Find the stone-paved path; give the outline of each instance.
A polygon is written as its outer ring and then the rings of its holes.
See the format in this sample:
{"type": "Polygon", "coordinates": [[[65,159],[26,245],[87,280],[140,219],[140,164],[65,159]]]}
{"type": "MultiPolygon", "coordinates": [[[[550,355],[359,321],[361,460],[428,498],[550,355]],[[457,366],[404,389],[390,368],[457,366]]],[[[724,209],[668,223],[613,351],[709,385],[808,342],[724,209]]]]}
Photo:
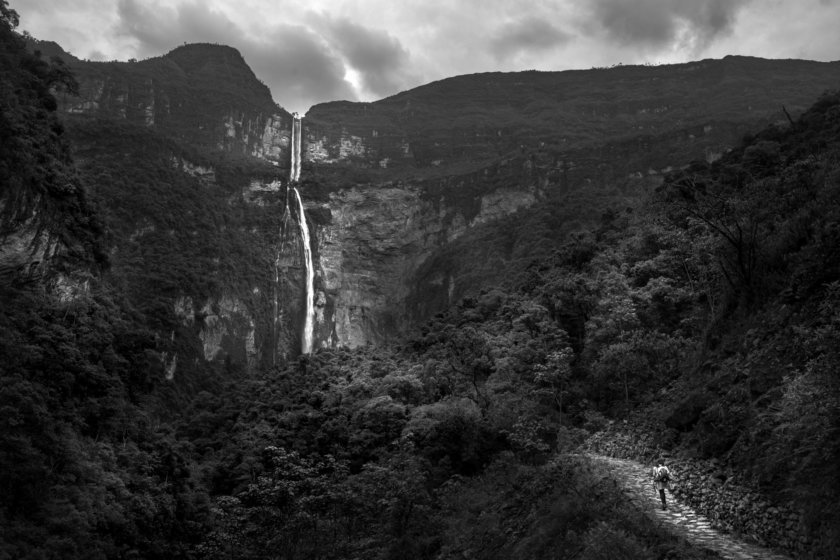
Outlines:
{"type": "Polygon", "coordinates": [[[712,528],[708,519],[698,514],[686,505],[678,503],[670,493],[667,497],[668,509],[662,510],[658,492],[654,489],[650,479],[650,468],[633,461],[589,454],[589,458],[606,467],[637,503],[648,510],[663,523],[669,525],[677,532],[685,536],[692,544],[714,551],[724,558],[734,560],[791,560],[787,557],[763,548],[736,540],[733,536],[722,533],[712,528]]]}

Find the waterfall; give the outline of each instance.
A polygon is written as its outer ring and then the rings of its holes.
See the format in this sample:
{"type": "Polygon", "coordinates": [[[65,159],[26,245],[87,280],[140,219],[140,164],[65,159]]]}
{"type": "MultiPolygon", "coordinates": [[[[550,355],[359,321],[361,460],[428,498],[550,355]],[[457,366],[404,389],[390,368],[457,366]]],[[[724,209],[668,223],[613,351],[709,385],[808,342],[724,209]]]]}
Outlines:
{"type": "Polygon", "coordinates": [[[274,273],[273,308],[274,309],[273,336],[274,340],[272,358],[272,364],[277,366],[278,360],[277,350],[278,348],[278,336],[280,331],[281,321],[280,295],[281,265],[281,261],[290,220],[289,192],[287,188],[285,198],[285,207],[279,233],[279,241],[274,266],[274,273]]]}
{"type": "MultiPolygon", "coordinates": [[[[314,322],[314,271],[310,237],[309,229],[306,220],[301,195],[296,187],[292,187],[297,197],[300,233],[303,246],[306,281],[305,320],[301,340],[302,354],[311,353],[314,322]]],[[[291,153],[289,182],[290,186],[299,181],[301,166],[301,120],[297,112],[292,114],[293,120],[291,134],[291,153]]],[[[288,214],[288,204],[286,209],[288,214]]]]}
{"type": "Polygon", "coordinates": [[[301,120],[297,112],[291,114],[293,118],[291,134],[291,144],[290,148],[291,152],[290,173],[289,181],[291,183],[299,181],[301,167],[301,120]]]}
{"type": "Polygon", "coordinates": [[[302,335],[302,353],[307,354],[311,352],[312,348],[312,343],[314,319],[314,272],[309,230],[304,213],[304,208],[300,194],[297,188],[293,188],[298,201],[300,232],[303,246],[306,274],[306,294],[305,317],[304,327],[302,335]]]}
{"type": "MultiPolygon", "coordinates": [[[[297,188],[292,186],[299,181],[301,166],[301,120],[298,113],[293,113],[290,148],[290,163],[289,186],[295,193],[298,204],[298,219],[303,249],[306,281],[305,318],[301,341],[301,349],[303,354],[309,354],[312,349],[314,321],[314,270],[309,229],[306,220],[302,198],[297,188]]],[[[286,209],[285,216],[288,220],[289,212],[288,197],[289,193],[287,188],[286,209]]]]}

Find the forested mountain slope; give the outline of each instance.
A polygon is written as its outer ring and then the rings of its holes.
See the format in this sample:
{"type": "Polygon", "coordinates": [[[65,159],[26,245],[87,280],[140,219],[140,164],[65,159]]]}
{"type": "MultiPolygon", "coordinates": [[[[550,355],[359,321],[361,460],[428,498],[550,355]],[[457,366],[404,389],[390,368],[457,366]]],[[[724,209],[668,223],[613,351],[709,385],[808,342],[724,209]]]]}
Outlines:
{"type": "Polygon", "coordinates": [[[470,168],[525,150],[546,152],[555,158],[550,163],[572,180],[600,183],[624,179],[627,175],[676,166],[704,155],[712,159],[736,144],[743,134],[786,119],[785,111],[797,117],[825,90],[835,87],[840,79],[840,64],[797,60],[769,60],[751,57],[729,56],[722,59],[658,66],[625,66],[556,72],[483,73],[446,78],[372,103],[335,102],[316,105],[306,115],[312,141],[329,143],[336,137],[353,144],[354,152],[347,158],[360,166],[387,166],[392,176],[437,175],[453,172],[447,168],[470,168]]]}
{"type": "Polygon", "coordinates": [[[193,437],[201,437],[202,455],[213,469],[225,521],[204,550],[228,551],[227,542],[276,543],[305,556],[327,547],[351,556],[363,550],[397,551],[415,557],[471,553],[528,558],[547,550],[584,550],[582,557],[594,557],[603,530],[617,554],[643,558],[665,554],[639,530],[585,508],[569,496],[554,495],[554,506],[522,506],[521,498],[550,471],[512,465],[540,463],[557,450],[567,450],[616,420],[638,418],[658,449],[716,461],[721,473],[763,495],[766,502],[801,512],[801,524],[761,537],[804,558],[832,558],[838,549],[836,463],[840,392],[833,370],[839,356],[836,319],[838,175],[837,139],[840,96],[826,95],[794,125],[768,128],[716,163],[699,163],[669,177],[642,207],[606,213],[599,227],[558,237],[543,225],[550,214],[527,209],[517,216],[543,242],[530,267],[503,286],[466,299],[433,320],[402,347],[392,350],[320,351],[295,368],[241,385],[241,405],[204,395],[184,429],[193,437]],[[363,512],[369,483],[389,513],[387,529],[370,517],[360,526],[348,512],[363,512]],[[491,528],[510,528],[509,536],[487,541],[491,528]],[[585,525],[576,528],[565,514],[570,512],[585,525]],[[440,533],[438,522],[454,529],[440,533]],[[297,529],[277,532],[277,524],[297,529]],[[317,485],[305,473],[318,473],[317,485]]]}
{"type": "Polygon", "coordinates": [[[56,95],[61,110],[72,115],[103,118],[115,118],[143,126],[153,127],[169,138],[208,151],[225,151],[262,157],[279,161],[281,152],[288,156],[288,143],[280,137],[289,130],[291,115],[274,103],[267,86],[258,79],[237,50],[227,46],[204,44],[183,45],[164,55],[140,61],[120,62],[116,61],[104,62],[82,61],[66,52],[56,43],[31,39],[27,40],[29,48],[59,59],[73,72],[79,84],[78,89],[56,95]]]}
{"type": "MultiPolygon", "coordinates": [[[[146,122],[87,116],[70,127],[78,161],[74,165],[50,90],[57,80],[72,86],[63,67],[26,52],[7,2],[0,0],[4,110],[2,157],[4,241],[35,215],[33,227],[60,241],[54,257],[35,267],[9,267],[0,280],[0,485],[0,556],[12,558],[577,558],[713,558],[649,520],[598,467],[578,458],[579,446],[604,434],[635,430],[676,456],[715,461],[721,472],[774,504],[800,512],[801,525],[785,528],[798,538],[768,543],[803,558],[835,558],[840,546],[838,502],[840,283],[840,94],[825,94],[798,119],[759,130],[718,160],[700,160],[661,178],[570,189],[472,225],[418,270],[431,281],[446,261],[493,267],[496,273],[467,278],[476,288],[441,300],[415,332],[383,346],[323,347],[309,355],[239,367],[232,356],[248,353],[248,318],[270,330],[266,305],[275,257],[298,269],[297,238],[279,236],[283,196],[272,164],[245,158],[244,148],[218,151],[161,133],[146,122]],[[249,309],[206,347],[201,335],[235,305],[220,295],[223,284],[249,309]],[[231,359],[200,359],[216,343],[229,346],[231,359]],[[177,351],[181,370],[169,381],[177,351]]],[[[332,222],[327,203],[339,191],[367,211],[371,201],[327,180],[320,184],[312,167],[309,215],[320,228],[332,222]]],[[[418,201],[440,212],[445,187],[482,186],[479,172],[471,182],[434,178],[418,201]]],[[[487,182],[555,156],[537,148],[519,153],[487,182]]],[[[478,196],[457,203],[481,209],[478,196]]],[[[37,234],[22,244],[29,255],[37,234]]]]}
{"type": "Polygon", "coordinates": [[[96,558],[178,556],[195,520],[207,514],[206,497],[194,493],[194,478],[177,451],[178,444],[150,420],[149,394],[164,381],[158,343],[145,318],[128,303],[119,289],[104,282],[100,273],[109,266],[104,240],[105,226],[71,157],[52,91],[57,86],[72,88],[76,85],[65,67],[56,61],[48,62],[27,52],[22,38],[14,32],[18,17],[4,2],[0,3],[0,91],[2,110],[0,126],[0,203],[2,207],[0,238],[4,258],[0,286],[0,524],[0,558],[96,558]]]}
{"type": "Polygon", "coordinates": [[[67,145],[61,138],[64,128],[56,114],[56,102],[50,90],[73,91],[78,85],[67,68],[55,61],[51,64],[26,52],[24,43],[10,29],[14,21],[4,5],[1,23],[3,32],[0,55],[0,71],[2,78],[0,89],[4,108],[0,118],[0,234],[0,274],[7,282],[16,274],[30,275],[42,271],[44,262],[52,257],[81,260],[99,260],[103,258],[96,234],[99,227],[74,168],[67,145]]]}
{"type": "MultiPolygon", "coordinates": [[[[746,132],[799,115],[820,93],[840,80],[840,64],[729,57],[677,65],[600,68],[583,71],[498,73],[461,76],[426,85],[374,103],[331,103],[313,107],[302,121],[302,180],[299,186],[312,239],[316,315],[312,334],[314,346],[381,344],[405,334],[462,297],[520,271],[531,257],[533,235],[521,227],[522,240],[492,244],[493,227],[481,227],[532,205],[554,215],[551,227],[560,235],[596,223],[606,208],[627,208],[666,172],[693,159],[713,160],[733,147],[746,132]]],[[[168,352],[186,369],[194,358],[245,369],[282,362],[298,355],[304,322],[301,256],[295,205],[288,212],[291,115],[280,109],[237,51],[218,44],[183,45],[160,57],[139,61],[92,62],[77,60],[53,43],[30,40],[30,47],[61,57],[78,78],[79,92],[61,92],[57,99],[93,195],[102,197],[107,217],[115,219],[109,250],[113,252],[113,271],[143,305],[153,305],[161,336],[175,337],[168,352]],[[139,268],[138,253],[147,257],[139,268]]]]}

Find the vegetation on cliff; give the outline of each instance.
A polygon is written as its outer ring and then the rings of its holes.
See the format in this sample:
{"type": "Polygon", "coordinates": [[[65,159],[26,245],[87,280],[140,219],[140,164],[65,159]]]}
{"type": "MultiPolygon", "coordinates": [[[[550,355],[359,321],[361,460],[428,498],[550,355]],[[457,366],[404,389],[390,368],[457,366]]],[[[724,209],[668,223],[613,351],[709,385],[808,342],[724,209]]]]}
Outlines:
{"type": "Polygon", "coordinates": [[[4,1],[0,6],[0,151],[0,233],[3,237],[23,229],[29,230],[36,244],[56,245],[61,257],[88,260],[103,260],[97,238],[99,226],[72,165],[67,144],[63,137],[63,127],[56,114],[57,106],[53,91],[73,91],[77,86],[76,81],[60,60],[45,61],[40,55],[27,53],[25,43],[14,30],[18,23],[17,15],[4,1]]]}
{"type": "Polygon", "coordinates": [[[290,115],[275,104],[267,86],[258,79],[237,50],[231,47],[213,44],[193,44],[180,46],[164,55],[140,61],[82,61],[66,52],[56,43],[27,38],[29,49],[49,53],[53,59],[61,61],[77,78],[79,87],[56,96],[59,106],[68,113],[95,118],[116,118],[144,126],[153,126],[170,138],[192,148],[198,147],[206,151],[230,151],[240,154],[248,154],[264,139],[265,127],[272,116],[281,115],[290,119],[290,115]]]}
{"type": "MultiPolygon", "coordinates": [[[[197,334],[214,301],[227,297],[240,297],[262,327],[271,322],[270,289],[282,207],[275,199],[268,206],[246,205],[241,194],[254,176],[277,174],[275,168],[265,162],[241,160],[237,157],[209,156],[200,150],[186,148],[154,131],[131,123],[109,120],[73,119],[68,126],[68,133],[80,161],[77,166],[91,198],[102,208],[101,219],[108,228],[102,241],[111,249],[111,265],[105,276],[145,316],[149,326],[172,337],[169,342],[161,342],[161,349],[180,356],[179,375],[203,377],[194,359],[205,356],[197,334]],[[190,301],[178,316],[174,301],[190,301]]],[[[243,368],[244,356],[238,356],[234,368],[243,368]]]]}
{"type": "Polygon", "coordinates": [[[545,150],[554,156],[554,164],[579,178],[599,182],[602,177],[610,181],[686,162],[701,153],[717,154],[734,145],[732,139],[786,118],[783,107],[796,117],[824,90],[835,87],[840,77],[840,64],[797,60],[770,60],[732,55],[721,60],[706,60],[663,66],[628,66],[557,72],[496,72],[458,76],[424,85],[372,103],[333,102],[316,105],[306,115],[307,127],[317,137],[334,138],[341,130],[346,138],[363,144],[368,151],[358,159],[361,166],[377,168],[384,157],[392,174],[424,175],[457,174],[447,168],[487,163],[527,151],[545,150]]]}
{"type": "Polygon", "coordinates": [[[836,372],[840,334],[840,94],[826,94],[794,124],[767,128],[715,163],[696,163],[666,177],[647,197],[621,190],[560,192],[543,206],[479,228],[452,246],[459,260],[475,266],[474,290],[393,348],[324,349],[284,367],[264,368],[252,375],[188,365],[185,380],[167,385],[163,373],[171,340],[159,334],[180,327],[166,299],[176,286],[199,299],[217,290],[219,281],[266,272],[244,232],[274,224],[257,212],[246,219],[227,199],[246,180],[241,161],[220,162],[216,184],[175,170],[181,165],[203,165],[207,156],[130,124],[92,121],[73,125],[80,173],[72,165],[48,89],[67,74],[24,51],[14,29],[16,17],[2,0],[4,130],[12,131],[2,145],[5,235],[35,208],[83,246],[116,248],[110,270],[82,269],[88,281],[67,292],[34,283],[0,283],[0,525],[0,557],[17,558],[461,558],[710,558],[655,526],[589,463],[571,453],[584,438],[634,411],[649,416],[664,448],[717,459],[772,498],[801,510],[813,540],[804,555],[831,559],[840,547],[840,493],[836,466],[840,460],[840,386],[836,372]],[[102,206],[99,219],[85,202],[89,196],[102,206]],[[243,260],[214,260],[219,250],[243,260]]]}
{"type": "MultiPolygon", "coordinates": [[[[666,449],[717,459],[772,500],[802,510],[811,539],[806,556],[831,558],[838,546],[836,468],[840,389],[833,371],[840,337],[836,320],[838,172],[836,144],[840,95],[826,95],[793,126],[769,128],[714,164],[698,163],[668,177],[646,203],[629,211],[606,211],[595,229],[558,236],[551,212],[526,211],[516,217],[532,235],[519,238],[515,230],[491,230],[513,250],[528,247],[504,285],[474,293],[428,323],[415,337],[393,350],[320,351],[297,366],[228,389],[223,402],[207,393],[181,432],[203,448],[200,455],[216,494],[216,527],[200,549],[205,554],[259,556],[278,549],[307,557],[324,550],[350,557],[373,554],[417,557],[454,556],[466,552],[486,557],[531,557],[549,549],[560,556],[598,557],[598,547],[609,541],[611,553],[631,557],[663,557],[675,550],[643,525],[627,525],[636,513],[597,509],[617,497],[588,479],[585,469],[568,457],[546,464],[545,460],[633,410],[646,412],[666,449]],[[573,497],[581,486],[599,495],[591,502],[573,497]],[[531,490],[547,499],[521,503],[531,490]]],[[[485,258],[484,246],[474,245],[475,259],[485,258]]]]}
{"type": "Polygon", "coordinates": [[[102,238],[103,226],[73,165],[51,91],[58,87],[74,87],[74,81],[58,61],[49,63],[26,51],[23,40],[14,31],[18,17],[3,0],[0,4],[0,106],[0,201],[3,206],[1,240],[23,228],[34,228],[33,244],[38,242],[42,232],[58,243],[58,253],[40,267],[43,273],[33,278],[29,270],[5,271],[0,281],[0,519],[3,530],[0,548],[1,558],[109,558],[169,550],[193,531],[186,519],[198,519],[208,506],[193,496],[190,471],[180,465],[176,441],[151,423],[145,404],[151,389],[162,382],[155,336],[145,325],[145,318],[134,310],[120,293],[97,279],[102,267],[107,265],[102,238]]]}

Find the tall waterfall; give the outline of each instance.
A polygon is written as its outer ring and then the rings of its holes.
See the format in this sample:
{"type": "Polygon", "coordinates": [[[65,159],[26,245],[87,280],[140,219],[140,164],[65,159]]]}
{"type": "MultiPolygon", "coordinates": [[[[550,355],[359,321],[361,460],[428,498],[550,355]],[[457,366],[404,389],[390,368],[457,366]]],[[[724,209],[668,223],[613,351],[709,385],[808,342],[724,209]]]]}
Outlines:
{"type": "Polygon", "coordinates": [[[284,248],[284,243],[289,227],[290,215],[291,217],[289,202],[289,191],[287,188],[285,196],[285,206],[279,233],[279,244],[275,259],[274,267],[273,314],[274,319],[273,324],[273,337],[275,341],[273,345],[272,358],[272,364],[277,366],[278,360],[278,347],[277,342],[282,320],[281,316],[280,297],[281,261],[284,248]]]}
{"type": "Polygon", "coordinates": [[[292,113],[293,120],[291,134],[291,144],[290,183],[299,181],[301,166],[301,120],[297,112],[292,113]]]}
{"type": "Polygon", "coordinates": [[[297,188],[293,188],[298,200],[300,231],[303,245],[306,273],[306,294],[305,317],[304,327],[302,335],[302,353],[307,354],[311,352],[312,348],[312,343],[314,320],[314,272],[309,230],[305,217],[304,208],[300,194],[297,188]]]}
{"type": "MultiPolygon", "coordinates": [[[[301,196],[297,188],[292,186],[297,198],[300,233],[303,246],[306,282],[305,320],[301,340],[302,353],[306,354],[311,353],[314,322],[314,271],[310,235],[301,196]]],[[[290,186],[299,181],[301,165],[301,121],[298,113],[293,113],[293,121],[291,135],[291,158],[289,182],[290,186]]]]}

